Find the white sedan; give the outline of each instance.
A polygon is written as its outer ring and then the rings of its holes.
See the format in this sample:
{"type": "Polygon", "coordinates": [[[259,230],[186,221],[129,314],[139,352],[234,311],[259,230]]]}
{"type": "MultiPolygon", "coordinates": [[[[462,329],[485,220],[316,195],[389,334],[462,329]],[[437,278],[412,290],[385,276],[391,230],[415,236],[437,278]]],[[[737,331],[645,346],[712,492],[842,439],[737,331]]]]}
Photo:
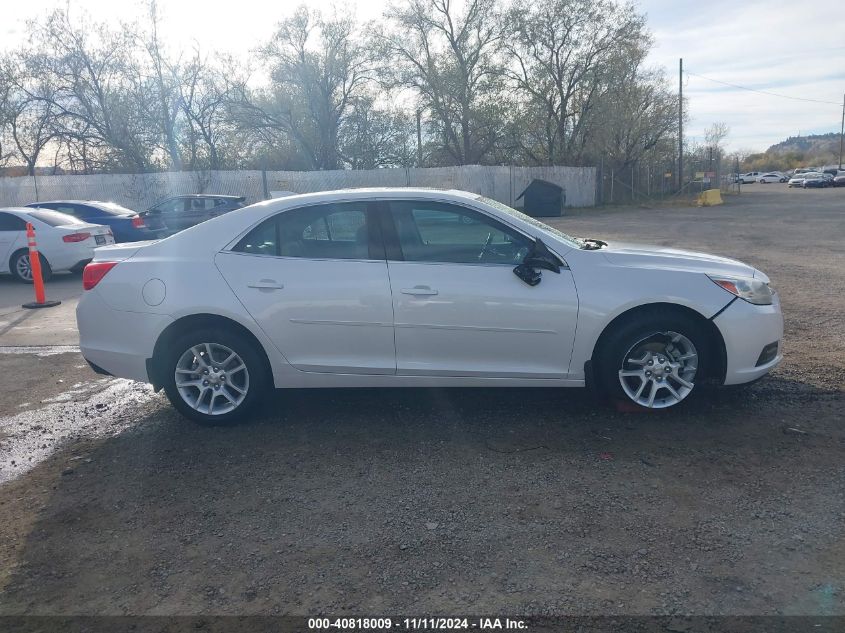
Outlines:
{"type": "Polygon", "coordinates": [[[729,384],[747,383],[765,375],[780,362],[783,324],[778,297],[762,272],[733,259],[693,252],[570,237],[498,202],[465,192],[415,189],[369,189],[297,195],[255,204],[210,220],[164,240],[100,248],[82,275],[85,291],[77,309],[82,354],[97,372],[148,382],[164,390],[177,410],[201,423],[226,423],[245,416],[272,387],[582,387],[589,383],[608,395],[651,408],[667,408],[684,401],[703,379],[729,384]]]}
{"type": "Polygon", "coordinates": [[[114,244],[114,238],[110,227],[87,223],[67,214],[46,209],[24,208],[0,208],[0,273],[10,273],[24,283],[32,283],[32,273],[26,233],[26,224],[31,223],[35,229],[36,245],[40,255],[43,281],[48,280],[55,271],[79,271],[94,258],[94,250],[97,246],[114,244]]]}
{"type": "Polygon", "coordinates": [[[767,184],[768,183],[782,183],[787,182],[788,179],[782,174],[778,173],[767,173],[761,175],[758,179],[759,183],[767,184]]]}

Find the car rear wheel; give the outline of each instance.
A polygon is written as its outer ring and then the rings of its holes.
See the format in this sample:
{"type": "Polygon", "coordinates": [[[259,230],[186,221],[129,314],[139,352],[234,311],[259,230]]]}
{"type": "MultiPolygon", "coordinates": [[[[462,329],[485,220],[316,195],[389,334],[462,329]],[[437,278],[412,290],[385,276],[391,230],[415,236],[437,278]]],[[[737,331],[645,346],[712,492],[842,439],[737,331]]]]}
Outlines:
{"type": "MultiPolygon", "coordinates": [[[[13,254],[10,260],[10,269],[12,273],[20,282],[29,284],[33,282],[33,274],[28,250],[20,250],[13,254]]],[[[39,253],[42,281],[47,282],[52,278],[52,270],[44,255],[39,253]]]]}
{"type": "Polygon", "coordinates": [[[265,360],[253,342],[239,333],[216,329],[205,329],[182,335],[169,345],[162,363],[159,365],[165,391],[172,405],[187,418],[204,425],[224,425],[243,420],[260,403],[267,390],[269,378],[265,360]]]}
{"type": "Polygon", "coordinates": [[[693,393],[697,380],[704,375],[709,349],[707,345],[708,338],[702,327],[693,319],[682,314],[657,317],[642,315],[618,327],[603,344],[598,358],[599,380],[605,392],[613,398],[626,400],[645,408],[658,409],[670,408],[679,404],[693,393]]]}

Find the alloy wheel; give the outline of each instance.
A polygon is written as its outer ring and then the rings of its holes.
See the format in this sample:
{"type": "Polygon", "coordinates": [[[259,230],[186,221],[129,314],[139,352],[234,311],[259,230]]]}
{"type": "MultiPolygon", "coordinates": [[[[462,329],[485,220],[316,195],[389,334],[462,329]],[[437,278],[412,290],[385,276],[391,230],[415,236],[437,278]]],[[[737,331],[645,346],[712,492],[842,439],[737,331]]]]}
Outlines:
{"type": "Polygon", "coordinates": [[[30,255],[26,254],[18,257],[15,266],[16,271],[20,278],[26,281],[32,281],[33,277],[29,256],[30,255]]]}
{"type": "Polygon", "coordinates": [[[176,365],[174,378],[176,387],[183,401],[198,412],[208,415],[220,415],[231,412],[243,402],[249,390],[249,372],[243,360],[234,350],[218,343],[201,343],[192,346],[181,355],[176,365]]]}
{"type": "Polygon", "coordinates": [[[620,369],[618,373],[621,386],[630,399],[641,406],[649,408],[666,408],[674,405],[686,398],[693,389],[699,361],[698,353],[691,340],[678,332],[667,331],[655,333],[634,344],[625,355],[620,369]]]}

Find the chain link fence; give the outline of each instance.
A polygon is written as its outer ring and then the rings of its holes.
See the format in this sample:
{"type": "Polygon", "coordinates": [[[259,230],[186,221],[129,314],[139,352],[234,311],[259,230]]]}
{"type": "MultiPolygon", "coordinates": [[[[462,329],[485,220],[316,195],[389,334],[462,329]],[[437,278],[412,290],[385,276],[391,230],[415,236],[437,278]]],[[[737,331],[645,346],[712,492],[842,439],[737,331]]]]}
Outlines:
{"type": "Polygon", "coordinates": [[[602,161],[597,169],[596,205],[633,204],[694,197],[703,191],[718,188],[725,194],[739,193],[739,188],[733,171],[733,164],[717,155],[711,157],[709,153],[704,155],[685,156],[683,185],[679,191],[677,175],[677,161],[669,162],[643,162],[621,167],[613,167],[602,161]]]}

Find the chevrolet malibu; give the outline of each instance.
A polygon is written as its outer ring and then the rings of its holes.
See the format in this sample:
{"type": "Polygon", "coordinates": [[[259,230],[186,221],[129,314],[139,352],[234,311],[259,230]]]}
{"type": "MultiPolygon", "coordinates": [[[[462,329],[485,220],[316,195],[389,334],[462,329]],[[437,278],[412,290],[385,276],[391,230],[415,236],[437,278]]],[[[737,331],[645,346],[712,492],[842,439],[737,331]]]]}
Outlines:
{"type": "Polygon", "coordinates": [[[229,423],[247,415],[272,388],[367,387],[592,387],[607,396],[650,408],[669,408],[686,400],[704,380],[730,385],[748,383],[765,375],[780,362],[783,324],[778,297],[764,273],[736,260],[695,252],[571,237],[495,201],[466,192],[405,189],[362,189],[291,196],[241,208],[160,241],[100,247],[82,275],[85,291],[77,309],[82,354],[97,372],[148,382],[164,390],[174,407],[187,417],[205,424],[229,423]]]}

